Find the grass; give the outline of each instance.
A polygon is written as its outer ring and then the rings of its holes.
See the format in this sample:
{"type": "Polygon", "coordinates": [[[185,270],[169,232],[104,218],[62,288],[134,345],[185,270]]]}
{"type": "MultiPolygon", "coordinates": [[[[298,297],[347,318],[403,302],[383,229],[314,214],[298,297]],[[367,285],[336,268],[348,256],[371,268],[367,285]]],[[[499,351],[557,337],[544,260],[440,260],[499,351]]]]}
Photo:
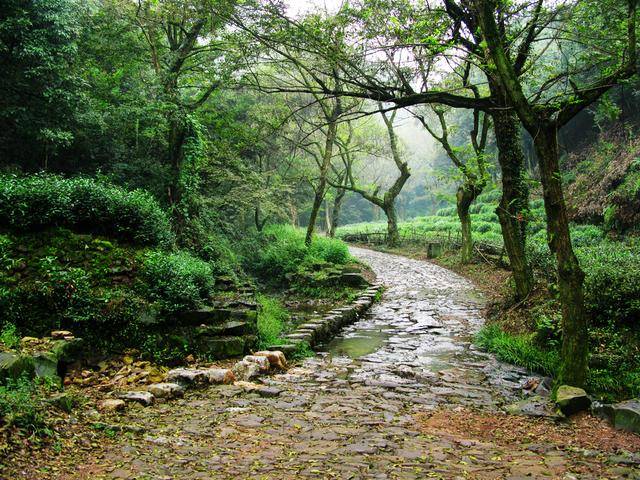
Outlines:
{"type": "MultiPolygon", "coordinates": [[[[547,376],[556,377],[560,365],[559,344],[554,348],[543,348],[535,333],[517,335],[506,332],[497,324],[491,324],[484,327],[476,334],[475,342],[480,348],[494,354],[499,360],[523,367],[533,372],[539,373],[547,376]]],[[[634,360],[625,362],[622,366],[605,365],[599,368],[593,367],[589,369],[586,386],[587,391],[604,401],[611,402],[623,399],[637,397],[640,393],[640,368],[634,360]]],[[[634,350],[635,341],[628,344],[614,346],[610,344],[605,350],[608,356],[628,356],[635,357],[634,350]]]]}
{"type": "Polygon", "coordinates": [[[49,384],[23,377],[16,380],[8,380],[6,385],[0,385],[0,416],[4,425],[16,428],[28,434],[43,435],[51,435],[52,431],[49,427],[43,405],[45,399],[51,388],[49,384]]]}
{"type": "Polygon", "coordinates": [[[258,301],[261,307],[258,314],[257,325],[260,348],[265,348],[271,345],[278,343],[281,335],[285,330],[289,317],[289,313],[281,304],[277,299],[264,295],[258,295],[258,301]]]}
{"type": "Polygon", "coordinates": [[[517,335],[513,335],[503,331],[498,324],[484,326],[477,334],[475,341],[478,346],[483,349],[496,355],[499,360],[516,365],[521,366],[531,371],[540,373],[549,376],[555,376],[559,366],[559,356],[557,352],[552,350],[545,350],[535,344],[534,339],[535,334],[517,335]]]}

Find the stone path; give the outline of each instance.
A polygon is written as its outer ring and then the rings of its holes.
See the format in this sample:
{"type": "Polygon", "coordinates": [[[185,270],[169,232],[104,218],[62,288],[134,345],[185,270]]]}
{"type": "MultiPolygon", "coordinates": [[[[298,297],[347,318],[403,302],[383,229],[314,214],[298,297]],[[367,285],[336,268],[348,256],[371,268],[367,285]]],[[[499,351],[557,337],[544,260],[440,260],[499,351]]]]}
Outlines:
{"type": "Polygon", "coordinates": [[[500,406],[521,396],[521,385],[528,377],[525,371],[502,364],[471,346],[470,338],[482,323],[482,300],[468,281],[433,264],[355,248],[352,253],[369,263],[388,287],[381,302],[372,308],[368,315],[323,348],[323,353],[284,373],[262,378],[275,394],[249,393],[237,385],[227,385],[189,392],[181,399],[147,408],[132,408],[112,421],[144,427],[144,433],[120,434],[65,466],[64,479],[308,479],[537,478],[637,478],[632,461],[612,461],[610,444],[607,452],[587,447],[582,443],[604,435],[604,430],[571,437],[574,427],[545,420],[505,415],[500,406]]]}

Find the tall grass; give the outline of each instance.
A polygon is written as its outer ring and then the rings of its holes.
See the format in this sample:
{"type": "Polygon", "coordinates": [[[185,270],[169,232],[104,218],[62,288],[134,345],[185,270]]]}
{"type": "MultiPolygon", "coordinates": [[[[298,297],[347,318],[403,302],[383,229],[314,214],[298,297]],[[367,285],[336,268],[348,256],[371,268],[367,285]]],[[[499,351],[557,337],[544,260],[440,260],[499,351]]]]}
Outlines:
{"type": "Polygon", "coordinates": [[[258,300],[260,307],[258,315],[257,324],[259,343],[259,348],[265,348],[271,345],[278,343],[281,335],[284,331],[289,317],[289,313],[281,304],[277,299],[263,295],[259,295],[258,300]]]}

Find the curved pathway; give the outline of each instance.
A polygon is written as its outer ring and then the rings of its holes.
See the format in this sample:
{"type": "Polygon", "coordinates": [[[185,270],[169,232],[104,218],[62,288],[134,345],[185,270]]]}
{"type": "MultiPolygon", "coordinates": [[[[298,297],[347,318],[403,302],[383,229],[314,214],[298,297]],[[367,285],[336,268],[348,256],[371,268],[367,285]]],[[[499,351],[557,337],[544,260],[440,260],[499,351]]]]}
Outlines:
{"type": "MultiPolygon", "coordinates": [[[[123,434],[88,448],[86,454],[67,459],[58,478],[108,479],[308,479],[537,478],[623,478],[629,468],[608,462],[609,457],[572,440],[573,427],[554,424],[547,420],[508,416],[500,411],[501,404],[521,395],[520,386],[526,377],[525,371],[502,364],[471,346],[471,337],[482,323],[482,301],[472,284],[455,274],[430,263],[354,248],[352,253],[369,263],[388,287],[382,299],[366,316],[324,347],[324,352],[283,374],[263,379],[282,393],[269,399],[229,386],[188,393],[184,399],[144,409],[131,410],[113,421],[144,426],[144,434],[123,434]]],[[[580,434],[584,437],[603,437],[604,432],[580,434]]]]}

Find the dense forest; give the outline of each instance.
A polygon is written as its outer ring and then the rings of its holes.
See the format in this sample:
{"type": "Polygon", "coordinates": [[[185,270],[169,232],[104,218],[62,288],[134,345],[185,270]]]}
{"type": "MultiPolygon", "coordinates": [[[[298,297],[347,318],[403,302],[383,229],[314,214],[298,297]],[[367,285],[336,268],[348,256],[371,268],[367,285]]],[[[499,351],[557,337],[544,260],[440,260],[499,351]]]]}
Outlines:
{"type": "MultiPolygon", "coordinates": [[[[0,5],[0,447],[26,472],[28,445],[60,449],[67,439],[59,418],[128,383],[144,385],[134,404],[176,371],[248,354],[230,370],[242,389],[266,397],[278,395],[269,386],[248,387],[252,362],[269,371],[269,361],[284,369],[280,351],[301,364],[336,332],[316,323],[320,317],[345,314],[351,304],[363,317],[383,283],[395,299],[392,266],[348,243],[433,263],[470,279],[488,299],[482,314],[488,321],[465,329],[474,348],[548,381],[549,394],[566,417],[588,397],[616,426],[640,432],[640,80],[638,76],[637,0],[359,0],[306,3],[292,0],[2,0],[0,5]],[[617,420],[617,401],[626,403],[625,420],[617,420]],[[270,358],[266,367],[256,359],[256,350],[270,358]]],[[[130,397],[98,403],[100,411],[120,410],[130,397]]],[[[453,303],[467,286],[446,294],[453,303]]]]}

